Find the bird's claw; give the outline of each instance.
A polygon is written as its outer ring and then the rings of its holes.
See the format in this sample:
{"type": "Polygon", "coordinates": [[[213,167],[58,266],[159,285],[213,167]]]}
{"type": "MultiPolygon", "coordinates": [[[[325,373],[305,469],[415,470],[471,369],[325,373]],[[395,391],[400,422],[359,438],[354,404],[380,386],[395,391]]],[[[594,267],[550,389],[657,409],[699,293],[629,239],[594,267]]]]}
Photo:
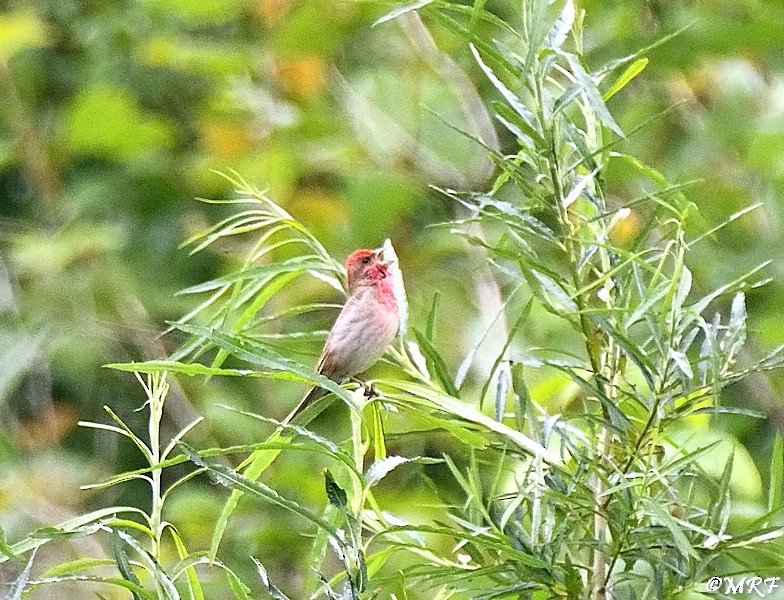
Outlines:
{"type": "Polygon", "coordinates": [[[354,378],[350,378],[351,381],[362,387],[365,397],[369,399],[371,398],[380,396],[379,392],[376,389],[371,383],[354,378]]]}

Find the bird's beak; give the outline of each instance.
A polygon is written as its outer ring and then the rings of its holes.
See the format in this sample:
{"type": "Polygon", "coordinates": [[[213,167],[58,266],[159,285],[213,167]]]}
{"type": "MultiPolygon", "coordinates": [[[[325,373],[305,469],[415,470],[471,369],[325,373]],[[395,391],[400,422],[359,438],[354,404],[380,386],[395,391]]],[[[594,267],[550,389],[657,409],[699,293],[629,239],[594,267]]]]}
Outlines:
{"type": "Polygon", "coordinates": [[[384,248],[383,246],[373,250],[373,253],[376,258],[382,265],[387,267],[392,265],[392,261],[386,260],[384,256],[384,248]]]}

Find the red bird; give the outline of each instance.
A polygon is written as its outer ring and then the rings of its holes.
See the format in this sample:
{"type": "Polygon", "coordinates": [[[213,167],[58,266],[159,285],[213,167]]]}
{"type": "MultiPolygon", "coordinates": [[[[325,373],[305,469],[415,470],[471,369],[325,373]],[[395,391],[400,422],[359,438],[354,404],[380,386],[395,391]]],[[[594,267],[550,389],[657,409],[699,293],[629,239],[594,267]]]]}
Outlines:
{"type": "MultiPolygon", "coordinates": [[[[399,309],[389,268],[391,263],[383,259],[383,248],[373,250],[363,249],[353,252],[346,260],[347,285],[349,296],[329,334],[316,369],[321,374],[337,382],[341,382],[362,372],[381,357],[394,339],[399,327],[399,309]]],[[[321,387],[314,387],[287,418],[286,423],[308,405],[327,393],[321,387]]]]}

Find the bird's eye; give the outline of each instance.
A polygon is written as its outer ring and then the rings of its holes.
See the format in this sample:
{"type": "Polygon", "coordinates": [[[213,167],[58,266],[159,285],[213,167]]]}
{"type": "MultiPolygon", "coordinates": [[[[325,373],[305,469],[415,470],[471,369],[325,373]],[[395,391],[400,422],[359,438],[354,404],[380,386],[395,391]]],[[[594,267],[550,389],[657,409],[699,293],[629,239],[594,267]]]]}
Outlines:
{"type": "Polygon", "coordinates": [[[367,256],[363,258],[361,262],[364,264],[369,264],[371,260],[372,259],[368,256],[367,256]]]}

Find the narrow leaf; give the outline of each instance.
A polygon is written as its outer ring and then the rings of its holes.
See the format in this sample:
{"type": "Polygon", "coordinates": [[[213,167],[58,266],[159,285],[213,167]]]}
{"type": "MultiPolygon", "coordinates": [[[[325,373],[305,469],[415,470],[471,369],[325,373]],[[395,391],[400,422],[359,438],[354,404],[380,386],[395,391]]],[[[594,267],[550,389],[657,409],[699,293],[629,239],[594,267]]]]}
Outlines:
{"type": "Polygon", "coordinates": [[[6,539],[4,531],[0,527],[0,552],[8,558],[16,560],[21,559],[15,553],[12,548],[8,543],[6,539]]]}
{"type": "Polygon", "coordinates": [[[567,208],[575,201],[576,201],[589,184],[591,184],[598,171],[598,167],[590,173],[580,178],[573,188],[563,200],[563,207],[567,208]]]}
{"type": "Polygon", "coordinates": [[[431,342],[434,337],[435,323],[440,297],[440,291],[436,290],[433,295],[430,311],[428,313],[426,322],[425,335],[431,342]]]}
{"type": "MultiPolygon", "coordinates": [[[[110,538],[112,551],[119,571],[123,578],[133,584],[139,586],[140,582],[130,565],[130,560],[126,551],[125,545],[117,529],[112,529],[110,538]]],[[[136,592],[132,592],[134,600],[141,600],[141,598],[136,592]]]]}
{"type": "Polygon", "coordinates": [[[623,132],[617,124],[608,109],[601,97],[592,78],[586,71],[576,56],[570,53],[561,53],[566,59],[577,82],[584,92],[589,105],[596,114],[602,123],[614,132],[621,137],[625,137],[623,132]]]}
{"type": "Polygon", "coordinates": [[[263,345],[242,336],[233,336],[217,330],[183,323],[171,323],[174,327],[192,335],[199,336],[214,343],[236,357],[251,363],[260,365],[271,370],[288,372],[301,376],[327,390],[332,392],[355,410],[360,410],[348,392],[333,381],[325,377],[313,369],[283,356],[263,345]]]}
{"type": "Polygon", "coordinates": [[[312,511],[296,502],[284,497],[275,490],[260,482],[251,480],[232,469],[223,465],[215,464],[207,464],[195,450],[183,443],[180,445],[193,463],[205,469],[213,480],[217,483],[233,490],[238,490],[257,500],[262,500],[282,507],[327,531],[339,541],[337,530],[312,511]]]}
{"type": "Polygon", "coordinates": [[[149,360],[151,361],[124,363],[112,363],[104,365],[104,367],[126,372],[143,373],[147,374],[168,372],[177,373],[189,376],[223,376],[246,377],[258,377],[263,375],[261,373],[247,369],[226,369],[209,367],[199,363],[186,363],[168,360],[149,360]]]}
{"type": "Polygon", "coordinates": [[[776,510],[782,507],[782,496],[784,493],[784,440],[780,432],[777,432],[773,446],[770,473],[770,483],[768,497],[768,512],[776,510]]]}
{"type": "Polygon", "coordinates": [[[560,457],[523,434],[485,415],[474,408],[436,390],[419,384],[401,381],[390,381],[386,384],[431,402],[437,408],[459,419],[473,423],[499,435],[525,452],[542,458],[544,462],[556,467],[562,467],[563,464],[560,457]]]}
{"type": "Polygon", "coordinates": [[[606,102],[621,90],[632,80],[646,68],[649,62],[648,58],[644,57],[635,61],[624,70],[624,71],[607,91],[603,94],[602,99],[606,102]]]}
{"type": "Polygon", "coordinates": [[[4,600],[21,600],[25,589],[29,580],[30,575],[34,559],[36,554],[36,550],[33,550],[27,562],[25,567],[13,583],[4,600]]]}
{"type": "Polygon", "coordinates": [[[431,341],[416,329],[412,329],[418,342],[422,352],[432,367],[439,381],[443,386],[446,392],[453,397],[459,397],[459,392],[443,358],[431,341]]]}
{"type": "MultiPolygon", "coordinates": [[[[205,600],[204,593],[194,563],[184,567],[191,598],[193,600],[205,600]]],[[[183,563],[190,558],[186,547],[182,539],[177,531],[173,526],[168,526],[168,530],[177,550],[178,555],[183,563]]],[[[201,560],[206,561],[206,557],[201,556],[201,560]]],[[[176,581],[176,576],[172,574],[172,579],[176,581]]]]}
{"type": "Polygon", "coordinates": [[[661,506],[650,498],[644,497],[641,501],[649,515],[657,520],[669,530],[675,544],[684,558],[691,557],[699,560],[699,556],[696,552],[684,533],[682,528],[669,513],[664,510],[661,506]]]}
{"type": "Polygon", "coordinates": [[[294,272],[308,270],[333,270],[332,265],[319,258],[306,255],[254,268],[237,271],[228,275],[190,287],[178,292],[179,295],[195,294],[220,288],[228,284],[249,280],[257,281],[270,278],[281,273],[294,272]]]}
{"type": "Polygon", "coordinates": [[[574,22],[575,16],[575,9],[573,0],[567,0],[560,15],[555,23],[548,33],[544,41],[543,46],[547,48],[558,49],[562,46],[574,22]]]}
{"type": "Polygon", "coordinates": [[[423,7],[434,1],[432,0],[418,0],[408,4],[398,6],[373,22],[372,27],[376,26],[395,19],[405,14],[423,7]]]}
{"type": "Polygon", "coordinates": [[[470,48],[477,62],[487,77],[498,91],[499,91],[507,102],[532,130],[536,132],[541,136],[541,130],[532,112],[527,108],[523,104],[519,97],[509,90],[509,88],[499,79],[488,65],[484,63],[478,51],[472,42],[470,48]]]}
{"type": "Polygon", "coordinates": [[[346,492],[336,483],[333,476],[329,470],[325,470],[325,491],[330,504],[343,513],[344,515],[348,513],[348,501],[346,492]]]}
{"type": "Polygon", "coordinates": [[[275,600],[289,600],[289,598],[274,585],[270,581],[266,571],[261,562],[254,557],[250,557],[257,567],[257,571],[262,582],[270,596],[275,600]]]}
{"type": "Polygon", "coordinates": [[[376,461],[369,467],[365,476],[367,487],[373,487],[394,469],[401,465],[414,462],[415,463],[434,464],[444,462],[439,459],[424,457],[419,457],[409,458],[401,456],[390,456],[376,461]]]}

